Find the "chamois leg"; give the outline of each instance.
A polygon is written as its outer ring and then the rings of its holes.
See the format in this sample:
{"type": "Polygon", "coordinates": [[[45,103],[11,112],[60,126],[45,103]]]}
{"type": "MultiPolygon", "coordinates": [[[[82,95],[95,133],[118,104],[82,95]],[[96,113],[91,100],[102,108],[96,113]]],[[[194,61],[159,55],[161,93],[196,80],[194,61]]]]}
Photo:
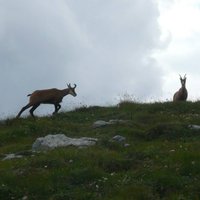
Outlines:
{"type": "Polygon", "coordinates": [[[16,117],[17,118],[19,118],[23,111],[24,111],[30,107],[32,106],[29,102],[27,105],[22,108],[16,117]]]}
{"type": "Polygon", "coordinates": [[[33,113],[34,111],[40,104],[37,104],[33,105],[33,107],[29,110],[31,111],[29,111],[32,117],[34,118],[35,117],[33,113]]]}
{"type": "Polygon", "coordinates": [[[59,104],[54,104],[55,108],[55,112],[54,110],[53,114],[56,114],[61,107],[61,105],[59,104]]]}

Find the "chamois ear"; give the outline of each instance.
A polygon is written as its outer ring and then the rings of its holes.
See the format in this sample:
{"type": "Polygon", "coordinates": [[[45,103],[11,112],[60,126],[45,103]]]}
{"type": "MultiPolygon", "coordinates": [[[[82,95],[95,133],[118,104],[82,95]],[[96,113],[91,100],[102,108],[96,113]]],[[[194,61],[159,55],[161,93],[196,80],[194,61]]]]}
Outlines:
{"type": "Polygon", "coordinates": [[[186,73],[184,76],[184,80],[186,77],[186,73]]]}
{"type": "Polygon", "coordinates": [[[68,88],[71,88],[71,84],[67,84],[68,88]]]}

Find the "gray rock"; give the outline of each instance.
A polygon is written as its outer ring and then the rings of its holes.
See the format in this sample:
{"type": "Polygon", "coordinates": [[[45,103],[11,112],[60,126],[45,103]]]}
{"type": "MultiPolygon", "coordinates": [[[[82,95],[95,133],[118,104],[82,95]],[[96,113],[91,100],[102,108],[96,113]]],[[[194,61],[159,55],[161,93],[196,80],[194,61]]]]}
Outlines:
{"type": "Polygon", "coordinates": [[[93,128],[97,128],[105,126],[109,124],[108,122],[101,120],[99,120],[93,123],[93,128]]]}
{"type": "Polygon", "coordinates": [[[107,125],[111,125],[115,124],[120,123],[120,124],[128,122],[126,120],[122,120],[114,119],[115,120],[110,120],[107,122],[103,120],[99,120],[93,123],[93,128],[97,128],[106,126],[107,125]]]}
{"type": "Polygon", "coordinates": [[[126,138],[120,135],[117,135],[113,137],[112,140],[113,140],[120,143],[124,142],[126,139],[126,138]]]}
{"type": "Polygon", "coordinates": [[[52,149],[59,147],[73,146],[82,147],[88,146],[95,145],[98,139],[94,138],[83,137],[81,138],[70,138],[66,136],[63,134],[57,134],[55,135],[48,135],[44,137],[38,138],[36,140],[33,144],[32,146],[32,150],[35,151],[49,150],[52,149]]]}
{"type": "Polygon", "coordinates": [[[127,122],[127,120],[121,120],[115,119],[113,120],[109,120],[109,122],[107,123],[112,124],[118,124],[116,123],[122,124],[127,122]]]}
{"type": "Polygon", "coordinates": [[[1,160],[7,160],[14,159],[18,158],[16,159],[20,158],[24,158],[28,156],[34,156],[33,152],[30,150],[26,150],[24,151],[17,152],[15,153],[6,154],[2,155],[5,157],[1,160]]]}
{"type": "Polygon", "coordinates": [[[131,145],[127,143],[123,145],[125,146],[123,147],[129,147],[131,145]]]}
{"type": "Polygon", "coordinates": [[[18,155],[11,153],[12,154],[7,154],[5,158],[1,159],[4,161],[5,160],[9,160],[18,158],[22,158],[23,156],[22,155],[18,155]]]}
{"type": "Polygon", "coordinates": [[[200,129],[200,125],[189,125],[190,130],[191,129],[198,130],[200,129]]]}

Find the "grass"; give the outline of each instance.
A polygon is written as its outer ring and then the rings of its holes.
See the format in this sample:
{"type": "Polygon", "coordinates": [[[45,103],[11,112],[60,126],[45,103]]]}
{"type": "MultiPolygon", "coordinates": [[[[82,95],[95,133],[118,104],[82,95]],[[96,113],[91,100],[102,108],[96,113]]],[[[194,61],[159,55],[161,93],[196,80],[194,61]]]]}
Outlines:
{"type": "Polygon", "coordinates": [[[162,199],[187,200],[194,200],[200,198],[200,130],[193,130],[188,127],[192,124],[200,124],[200,102],[162,103],[146,103],[122,102],[118,106],[108,107],[82,107],[70,112],[64,112],[52,117],[42,117],[34,119],[29,117],[18,119],[7,119],[0,122],[0,199],[8,200],[13,199],[39,199],[62,200],[64,199],[75,200],[93,199],[98,200],[132,200],[158,200],[162,199]],[[62,133],[69,137],[94,137],[99,139],[98,143],[94,146],[86,148],[80,149],[74,147],[60,148],[45,152],[31,154],[30,151],[32,145],[36,138],[58,133],[62,133]],[[94,129],[91,125],[97,120],[106,120],[117,119],[127,120],[127,122],[122,124],[116,124],[94,129]],[[8,153],[19,153],[24,155],[23,158],[2,161],[2,158],[8,153]],[[121,135],[127,138],[125,142],[129,144],[125,148],[124,143],[118,143],[111,140],[114,135],[121,135]]]}

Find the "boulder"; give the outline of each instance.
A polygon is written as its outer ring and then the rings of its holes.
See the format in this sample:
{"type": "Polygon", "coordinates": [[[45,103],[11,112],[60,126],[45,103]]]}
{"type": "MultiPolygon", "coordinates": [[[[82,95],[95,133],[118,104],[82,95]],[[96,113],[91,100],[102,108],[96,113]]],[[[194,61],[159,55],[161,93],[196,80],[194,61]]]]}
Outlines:
{"type": "Polygon", "coordinates": [[[61,134],[51,135],[51,134],[44,137],[37,138],[35,142],[33,143],[32,148],[33,151],[38,151],[54,149],[54,148],[61,147],[71,146],[82,147],[88,146],[95,145],[98,139],[94,138],[85,137],[77,138],[72,138],[68,137],[63,134],[61,134]]]}

